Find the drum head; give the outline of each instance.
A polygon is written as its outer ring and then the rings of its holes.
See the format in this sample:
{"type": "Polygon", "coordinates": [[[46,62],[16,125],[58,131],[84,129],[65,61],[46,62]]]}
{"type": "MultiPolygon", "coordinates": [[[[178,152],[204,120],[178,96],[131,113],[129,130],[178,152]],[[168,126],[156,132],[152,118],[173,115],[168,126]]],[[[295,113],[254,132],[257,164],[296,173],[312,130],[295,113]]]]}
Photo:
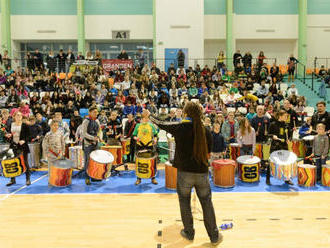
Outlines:
{"type": "Polygon", "coordinates": [[[285,150],[277,150],[279,151],[272,152],[270,156],[270,161],[276,164],[281,165],[286,165],[294,163],[297,161],[297,156],[295,153],[285,150]]]}
{"type": "Polygon", "coordinates": [[[237,158],[237,162],[241,164],[256,164],[261,162],[259,161],[261,161],[259,157],[255,156],[247,155],[243,155],[245,156],[241,156],[237,158]]]}
{"type": "Polygon", "coordinates": [[[317,167],[316,166],[308,164],[301,164],[303,165],[298,165],[298,167],[305,168],[309,168],[313,169],[317,167]]]}
{"type": "Polygon", "coordinates": [[[168,133],[166,135],[168,139],[174,139],[174,136],[173,138],[172,134],[168,133]]]}
{"type": "Polygon", "coordinates": [[[314,136],[313,135],[310,135],[303,137],[303,140],[307,141],[311,141],[314,140],[314,136]]]}
{"type": "Polygon", "coordinates": [[[90,154],[90,158],[99,163],[105,164],[112,163],[114,161],[114,157],[113,156],[110,152],[103,150],[95,150],[90,154]]]}
{"type": "Polygon", "coordinates": [[[237,163],[233,160],[229,159],[218,159],[220,160],[216,160],[212,162],[212,166],[216,166],[227,165],[234,165],[237,163]]]}
{"type": "Polygon", "coordinates": [[[75,167],[74,166],[74,162],[70,160],[66,159],[59,159],[61,160],[56,160],[53,162],[53,166],[55,166],[57,168],[61,168],[66,169],[75,167]]]}

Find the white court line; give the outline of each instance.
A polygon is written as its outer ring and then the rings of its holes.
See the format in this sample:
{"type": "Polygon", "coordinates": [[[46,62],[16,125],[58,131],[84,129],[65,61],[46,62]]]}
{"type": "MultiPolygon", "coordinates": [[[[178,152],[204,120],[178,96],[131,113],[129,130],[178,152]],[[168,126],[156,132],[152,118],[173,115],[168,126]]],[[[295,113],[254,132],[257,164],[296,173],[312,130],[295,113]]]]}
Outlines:
{"type": "MultiPolygon", "coordinates": [[[[6,194],[4,197],[0,198],[0,202],[3,201],[7,199],[11,196],[24,189],[28,187],[29,186],[25,185],[21,187],[13,192],[9,194],[6,194]]],[[[32,181],[30,186],[36,182],[42,179],[47,176],[49,175],[47,174],[46,174],[42,176],[33,181],[32,181]]]]}

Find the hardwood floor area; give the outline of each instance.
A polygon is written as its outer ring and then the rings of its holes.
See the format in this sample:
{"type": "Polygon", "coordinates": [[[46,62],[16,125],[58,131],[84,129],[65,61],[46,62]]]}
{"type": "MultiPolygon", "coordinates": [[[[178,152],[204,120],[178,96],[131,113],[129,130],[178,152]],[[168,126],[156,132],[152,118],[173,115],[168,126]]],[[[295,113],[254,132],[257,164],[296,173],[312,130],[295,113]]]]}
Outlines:
{"type": "MultiPolygon", "coordinates": [[[[0,201],[0,248],[29,248],[54,247],[59,248],[98,247],[131,247],[152,248],[163,247],[170,248],[193,247],[211,247],[202,220],[201,207],[196,199],[192,197],[192,204],[194,211],[196,235],[194,242],[189,242],[180,237],[179,232],[182,226],[177,198],[177,194],[78,194],[74,195],[13,195],[0,201]]],[[[305,248],[316,247],[325,248],[330,247],[330,192],[308,192],[304,193],[214,193],[213,197],[218,225],[232,221],[234,225],[233,229],[223,231],[224,241],[217,247],[240,248],[246,247],[257,248],[305,248]]]]}

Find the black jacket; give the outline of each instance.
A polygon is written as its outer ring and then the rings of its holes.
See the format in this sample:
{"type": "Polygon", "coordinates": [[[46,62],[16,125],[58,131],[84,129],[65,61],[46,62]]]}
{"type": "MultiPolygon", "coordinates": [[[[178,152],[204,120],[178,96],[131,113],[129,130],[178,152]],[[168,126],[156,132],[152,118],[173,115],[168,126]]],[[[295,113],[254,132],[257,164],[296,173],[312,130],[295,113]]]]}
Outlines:
{"type": "Polygon", "coordinates": [[[22,123],[20,135],[20,139],[18,140],[24,140],[25,142],[23,145],[15,144],[12,139],[10,147],[13,149],[15,154],[17,154],[19,150],[20,151],[23,151],[24,153],[28,153],[30,152],[28,144],[30,140],[30,132],[28,124],[22,123]]]}
{"type": "MultiPolygon", "coordinates": [[[[150,118],[154,123],[158,125],[158,127],[172,134],[175,139],[176,146],[174,159],[173,166],[177,168],[180,171],[190,172],[197,173],[204,173],[208,172],[208,166],[204,165],[209,163],[207,161],[204,162],[205,164],[198,163],[193,157],[193,145],[194,141],[193,132],[193,124],[190,122],[163,122],[159,120],[152,116],[150,118]]],[[[206,127],[205,129],[208,147],[208,151],[211,152],[212,146],[212,137],[210,132],[206,127]]]]}

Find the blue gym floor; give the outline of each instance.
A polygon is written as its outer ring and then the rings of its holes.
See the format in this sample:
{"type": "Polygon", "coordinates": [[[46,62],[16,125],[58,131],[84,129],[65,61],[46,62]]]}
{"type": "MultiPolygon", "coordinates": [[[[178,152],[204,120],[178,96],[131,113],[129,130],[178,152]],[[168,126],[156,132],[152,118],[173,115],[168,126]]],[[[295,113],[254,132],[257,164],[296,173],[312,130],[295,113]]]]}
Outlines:
{"type": "MultiPolygon", "coordinates": [[[[130,193],[134,194],[141,193],[175,193],[175,191],[166,189],[165,186],[165,170],[159,170],[157,176],[158,185],[153,185],[150,179],[142,179],[142,183],[136,187],[134,184],[136,179],[135,175],[135,171],[124,171],[119,175],[100,182],[92,182],[92,185],[86,187],[84,179],[80,175],[76,175],[77,171],[73,174],[72,185],[62,188],[49,186],[47,172],[45,171],[37,171],[32,173],[31,178],[32,185],[25,187],[25,175],[22,175],[16,178],[17,184],[10,187],[4,186],[9,182],[9,178],[0,177],[0,194],[81,194],[111,194],[130,193]]],[[[260,181],[256,183],[244,183],[236,178],[236,186],[232,188],[226,189],[215,187],[210,177],[212,192],[295,192],[318,191],[330,191],[330,188],[318,184],[314,187],[308,188],[297,186],[297,178],[293,179],[294,185],[292,186],[287,185],[282,181],[272,178],[271,179],[272,186],[265,185],[265,175],[262,175],[260,181]]]]}

